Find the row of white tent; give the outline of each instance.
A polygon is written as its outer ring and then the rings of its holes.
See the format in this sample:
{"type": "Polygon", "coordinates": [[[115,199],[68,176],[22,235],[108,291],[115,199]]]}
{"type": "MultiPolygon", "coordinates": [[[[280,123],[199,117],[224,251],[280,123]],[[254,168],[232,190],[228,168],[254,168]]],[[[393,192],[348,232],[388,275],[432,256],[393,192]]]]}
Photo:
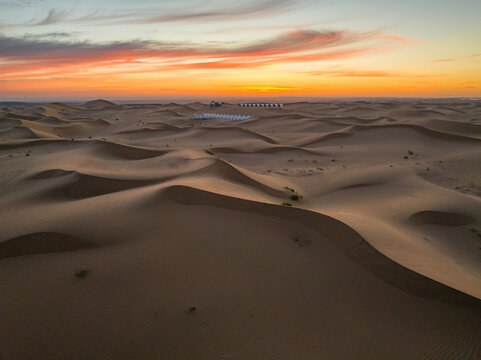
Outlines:
{"type": "Polygon", "coordinates": [[[251,118],[254,116],[246,115],[234,115],[226,114],[208,113],[204,113],[202,114],[196,114],[193,116],[197,119],[214,119],[218,118],[222,119],[241,120],[246,120],[251,118]]]}
{"type": "Polygon", "coordinates": [[[282,109],[283,105],[284,104],[274,103],[268,103],[264,104],[254,103],[242,103],[244,104],[239,104],[240,107],[281,107],[282,109]]]}

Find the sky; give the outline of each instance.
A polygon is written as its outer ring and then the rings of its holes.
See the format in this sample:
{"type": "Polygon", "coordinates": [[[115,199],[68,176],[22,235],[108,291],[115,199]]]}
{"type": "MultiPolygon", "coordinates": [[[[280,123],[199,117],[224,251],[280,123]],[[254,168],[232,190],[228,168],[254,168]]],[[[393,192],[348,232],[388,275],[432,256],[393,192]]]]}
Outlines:
{"type": "Polygon", "coordinates": [[[481,0],[295,0],[136,0],[0,0],[0,100],[123,98],[128,99],[174,96],[308,96],[312,97],[339,96],[481,97],[481,0]]]}

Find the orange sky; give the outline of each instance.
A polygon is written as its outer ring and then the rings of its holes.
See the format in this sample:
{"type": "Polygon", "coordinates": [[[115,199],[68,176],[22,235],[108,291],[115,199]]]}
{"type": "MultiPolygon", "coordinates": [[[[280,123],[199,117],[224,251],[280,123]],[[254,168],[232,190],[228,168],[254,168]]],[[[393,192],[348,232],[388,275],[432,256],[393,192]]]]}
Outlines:
{"type": "MultiPolygon", "coordinates": [[[[5,14],[25,14],[25,19],[14,24],[0,15],[0,98],[5,99],[128,97],[235,95],[249,96],[262,95],[315,96],[481,96],[481,55],[480,26],[467,7],[465,21],[452,25],[431,23],[428,31],[420,25],[421,18],[407,17],[410,0],[404,9],[405,15],[378,16],[361,14],[356,19],[356,9],[349,8],[350,14],[340,5],[322,8],[312,2],[269,1],[232,3],[223,1],[221,10],[215,7],[209,10],[186,12],[180,8],[158,9],[152,1],[139,2],[137,18],[119,5],[108,16],[92,15],[88,17],[81,12],[89,11],[88,0],[83,3],[84,7],[62,10],[65,3],[47,0],[42,2],[12,2],[2,5],[5,14]],[[316,10],[327,19],[342,19],[342,15],[351,15],[355,20],[338,20],[329,26],[313,23],[316,10]],[[159,18],[150,16],[156,8],[164,16],[159,18]],[[241,20],[235,18],[239,12],[245,15],[241,20]],[[232,21],[241,23],[232,29],[232,21]],[[398,25],[388,27],[393,21],[398,25]]],[[[481,10],[476,2],[466,1],[474,10],[481,10]]],[[[106,0],[104,12],[112,3],[106,0]]],[[[440,0],[438,7],[447,6],[440,0]]],[[[184,0],[192,4],[196,0],[184,0]]]]}

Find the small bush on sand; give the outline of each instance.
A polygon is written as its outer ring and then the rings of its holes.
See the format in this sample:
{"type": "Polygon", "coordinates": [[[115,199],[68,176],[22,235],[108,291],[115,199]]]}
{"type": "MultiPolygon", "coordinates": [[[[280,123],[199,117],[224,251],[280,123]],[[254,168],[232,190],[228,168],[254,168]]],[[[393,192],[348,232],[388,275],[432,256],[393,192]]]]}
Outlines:
{"type": "MultiPolygon", "coordinates": [[[[283,188],[293,193],[290,198],[293,200],[298,201],[299,199],[303,199],[303,196],[301,195],[296,191],[294,189],[287,186],[286,186],[283,188]]],[[[283,203],[282,205],[290,206],[292,205],[288,203],[283,203]],[[285,205],[288,204],[290,205],[285,205]]]]}
{"type": "Polygon", "coordinates": [[[75,271],[75,276],[79,278],[83,278],[87,276],[90,271],[90,270],[84,268],[80,268],[75,271]]]}
{"type": "Polygon", "coordinates": [[[290,206],[288,207],[292,206],[292,204],[288,202],[286,202],[285,201],[280,205],[286,206],[290,206]]]}
{"type": "Polygon", "coordinates": [[[207,154],[212,155],[213,155],[213,152],[207,149],[205,150],[204,150],[207,154]]]}

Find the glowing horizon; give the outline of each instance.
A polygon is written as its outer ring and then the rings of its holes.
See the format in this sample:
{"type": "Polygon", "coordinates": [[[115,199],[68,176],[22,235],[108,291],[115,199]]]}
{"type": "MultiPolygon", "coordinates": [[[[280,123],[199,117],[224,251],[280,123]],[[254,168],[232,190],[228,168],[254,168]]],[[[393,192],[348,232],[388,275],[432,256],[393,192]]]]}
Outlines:
{"type": "Polygon", "coordinates": [[[481,26],[478,20],[481,13],[481,2],[472,0],[458,2],[438,1],[433,8],[430,1],[406,1],[401,4],[391,1],[368,0],[361,3],[347,0],[334,2],[277,0],[249,1],[204,1],[190,0],[157,2],[152,0],[133,2],[121,0],[98,1],[84,0],[69,4],[56,0],[0,0],[0,96],[4,100],[43,98],[66,98],[186,96],[449,96],[481,96],[481,26]]]}

